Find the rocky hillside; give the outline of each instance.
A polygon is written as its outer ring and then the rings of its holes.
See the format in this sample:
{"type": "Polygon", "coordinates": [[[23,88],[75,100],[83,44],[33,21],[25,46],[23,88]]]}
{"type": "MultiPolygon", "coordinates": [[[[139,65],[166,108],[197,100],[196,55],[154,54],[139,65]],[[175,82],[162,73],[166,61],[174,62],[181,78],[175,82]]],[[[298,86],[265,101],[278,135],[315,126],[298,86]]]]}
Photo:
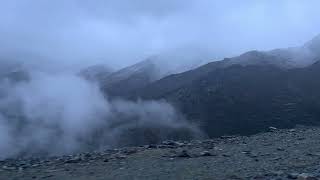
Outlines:
{"type": "Polygon", "coordinates": [[[154,83],[143,89],[133,96],[145,98],[146,99],[166,99],[177,107],[186,115],[189,120],[196,122],[202,126],[204,131],[212,137],[228,134],[250,134],[260,132],[270,126],[276,126],[286,128],[292,127],[296,124],[305,124],[312,125],[319,124],[320,100],[320,84],[316,79],[320,74],[320,64],[316,63],[306,68],[289,69],[282,69],[278,67],[267,65],[262,66],[256,65],[247,66],[235,65],[225,68],[209,68],[213,65],[220,65],[217,62],[186,73],[181,74],[168,77],[154,83]]]}
{"type": "Polygon", "coordinates": [[[297,124],[314,125],[318,125],[320,117],[320,106],[318,102],[320,101],[320,84],[315,77],[320,75],[320,66],[318,61],[320,59],[317,55],[317,49],[318,37],[301,47],[277,50],[267,52],[251,51],[240,56],[210,63],[193,70],[178,74],[168,76],[164,78],[149,84],[142,88],[136,90],[132,93],[123,96],[134,99],[138,98],[147,99],[165,99],[176,106],[189,120],[200,125],[206,134],[212,137],[228,134],[242,134],[244,135],[256,133],[264,130],[270,126],[276,126],[286,128],[290,128],[297,124]],[[308,55],[304,56],[305,60],[301,59],[307,48],[309,52],[308,55]],[[304,61],[305,64],[294,63],[298,60],[304,61]],[[291,58],[294,54],[298,54],[295,59],[291,58]]]}
{"type": "Polygon", "coordinates": [[[320,156],[320,145],[319,141],[320,135],[320,128],[298,127],[288,130],[279,130],[271,126],[269,132],[248,137],[224,136],[219,138],[200,141],[183,142],[173,141],[165,141],[159,145],[150,145],[144,146],[85,153],[74,155],[41,159],[37,158],[27,159],[9,159],[0,161],[0,179],[11,180],[47,179],[50,180],[110,180],[134,179],[141,180],[146,179],[150,180],[157,179],[200,179],[215,179],[219,180],[228,179],[240,180],[253,179],[269,180],[273,179],[284,180],[288,179],[311,180],[315,180],[320,178],[320,168],[319,164],[320,156]]]}
{"type": "Polygon", "coordinates": [[[164,55],[160,55],[158,56],[152,56],[145,60],[111,73],[96,73],[96,78],[100,84],[103,91],[110,97],[122,97],[132,93],[136,90],[144,87],[164,77],[169,75],[183,72],[198,67],[203,64],[201,60],[195,59],[182,63],[181,64],[179,59],[169,59],[172,58],[180,58],[178,57],[168,57],[164,55]]]}
{"type": "MultiPolygon", "coordinates": [[[[271,50],[272,51],[250,51],[236,57],[229,58],[216,62],[212,62],[199,68],[199,66],[209,61],[203,61],[198,58],[194,59],[190,58],[186,60],[186,58],[182,56],[155,56],[148,58],[148,59],[110,74],[100,75],[100,83],[105,93],[112,97],[114,96],[121,97],[127,97],[140,89],[142,89],[154,82],[163,78],[167,79],[168,78],[176,83],[170,83],[170,90],[174,89],[178,86],[181,86],[185,84],[184,82],[199,78],[199,76],[206,75],[208,71],[212,71],[218,68],[227,68],[234,65],[238,65],[247,66],[251,65],[268,66],[274,66],[283,69],[288,69],[305,67],[311,65],[320,59],[320,38],[318,36],[299,47],[295,47],[271,50]],[[183,63],[175,63],[180,62],[179,58],[182,58],[183,63]],[[187,73],[181,73],[185,71],[187,73]]],[[[167,89],[166,85],[155,85],[162,89],[167,89]]]]}

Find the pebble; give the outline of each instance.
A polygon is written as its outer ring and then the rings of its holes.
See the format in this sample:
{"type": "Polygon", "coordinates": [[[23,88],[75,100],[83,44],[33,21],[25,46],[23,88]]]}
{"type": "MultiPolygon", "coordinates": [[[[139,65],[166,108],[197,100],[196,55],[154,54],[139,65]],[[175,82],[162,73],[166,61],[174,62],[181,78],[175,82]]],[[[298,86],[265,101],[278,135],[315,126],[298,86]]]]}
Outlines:
{"type": "Polygon", "coordinates": [[[204,151],[200,153],[200,156],[212,156],[214,155],[210,152],[208,151],[204,151]]]}
{"type": "Polygon", "coordinates": [[[274,131],[279,130],[275,127],[269,127],[269,131],[274,131]]]}
{"type": "Polygon", "coordinates": [[[64,162],[67,163],[78,163],[82,161],[82,159],[77,157],[77,158],[70,159],[64,162]]]}
{"type": "Polygon", "coordinates": [[[2,166],[2,169],[7,170],[15,170],[17,168],[14,167],[2,166]]]}
{"type": "Polygon", "coordinates": [[[299,174],[297,177],[298,180],[318,180],[318,179],[315,175],[306,173],[301,173],[303,174],[299,174]]]}
{"type": "Polygon", "coordinates": [[[176,156],[178,157],[182,157],[187,158],[191,157],[188,152],[187,150],[183,150],[179,152],[178,152],[176,156]]]}
{"type": "Polygon", "coordinates": [[[299,173],[291,173],[287,175],[287,178],[290,179],[297,179],[299,175],[299,173]]]}
{"type": "Polygon", "coordinates": [[[114,157],[117,159],[123,159],[127,158],[127,156],[122,154],[118,154],[114,157]]]}

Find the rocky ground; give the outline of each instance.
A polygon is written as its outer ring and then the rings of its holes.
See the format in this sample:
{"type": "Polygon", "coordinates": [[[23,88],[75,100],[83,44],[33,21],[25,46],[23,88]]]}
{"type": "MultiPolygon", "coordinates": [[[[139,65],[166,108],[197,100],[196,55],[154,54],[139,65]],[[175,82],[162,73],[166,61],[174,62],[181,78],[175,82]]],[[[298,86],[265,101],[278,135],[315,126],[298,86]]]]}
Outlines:
{"type": "Polygon", "coordinates": [[[228,136],[215,139],[189,142],[182,142],[166,141],[159,145],[149,145],[145,146],[86,153],[60,157],[52,157],[44,159],[9,159],[0,161],[0,180],[16,180],[21,179],[25,180],[34,179],[63,180],[85,180],[108,179],[112,180],[119,179],[137,180],[150,179],[220,179],[294,179],[305,180],[320,179],[320,128],[316,127],[298,127],[290,130],[279,130],[275,128],[270,128],[270,132],[263,133],[248,137],[238,137],[228,136]]]}

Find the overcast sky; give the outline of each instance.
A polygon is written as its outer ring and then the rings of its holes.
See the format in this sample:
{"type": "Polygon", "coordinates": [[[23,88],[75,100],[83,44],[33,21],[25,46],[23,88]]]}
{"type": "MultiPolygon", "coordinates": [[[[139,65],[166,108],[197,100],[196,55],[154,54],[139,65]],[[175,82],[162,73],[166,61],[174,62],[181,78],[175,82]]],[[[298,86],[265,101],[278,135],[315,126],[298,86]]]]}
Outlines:
{"type": "Polygon", "coordinates": [[[175,49],[188,49],[185,53],[206,53],[206,58],[218,59],[227,56],[233,56],[248,50],[256,49],[261,50],[300,45],[320,32],[319,10],[320,0],[186,0],[0,0],[0,55],[7,57],[16,56],[37,58],[46,61],[64,63],[70,65],[83,65],[99,63],[103,62],[118,67],[130,64],[152,55],[175,51],[175,49]]]}

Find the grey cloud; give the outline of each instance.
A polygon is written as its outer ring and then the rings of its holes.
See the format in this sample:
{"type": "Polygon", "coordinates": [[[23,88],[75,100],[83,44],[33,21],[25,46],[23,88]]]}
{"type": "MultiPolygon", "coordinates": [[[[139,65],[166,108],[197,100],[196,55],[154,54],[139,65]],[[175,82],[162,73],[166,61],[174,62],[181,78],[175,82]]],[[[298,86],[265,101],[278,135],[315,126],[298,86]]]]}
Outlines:
{"type": "Polygon", "coordinates": [[[218,1],[204,0],[194,1],[170,0],[158,1],[136,0],[132,1],[126,0],[109,0],[105,1],[99,0],[42,1],[38,0],[24,1],[10,0],[1,0],[0,12],[1,52],[28,52],[58,62],[72,66],[82,66],[103,62],[117,67],[131,64],[152,55],[164,53],[173,49],[188,46],[210,50],[212,59],[219,59],[226,56],[232,56],[251,49],[268,49],[299,45],[319,32],[320,23],[317,19],[319,14],[317,8],[320,4],[315,0],[305,1],[293,0],[269,1],[265,0],[261,1],[246,0],[242,1],[218,1]]]}

